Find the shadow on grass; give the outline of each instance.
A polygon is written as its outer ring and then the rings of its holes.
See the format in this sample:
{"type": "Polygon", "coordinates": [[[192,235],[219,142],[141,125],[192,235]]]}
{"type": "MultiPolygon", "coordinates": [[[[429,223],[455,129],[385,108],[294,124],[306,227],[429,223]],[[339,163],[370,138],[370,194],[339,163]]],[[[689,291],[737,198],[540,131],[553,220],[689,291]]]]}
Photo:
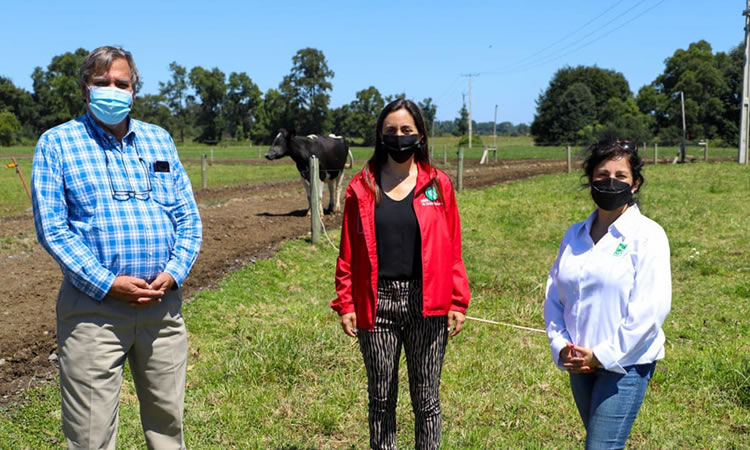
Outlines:
{"type": "Polygon", "coordinates": [[[257,216],[270,217],[306,217],[308,209],[299,209],[301,210],[296,210],[285,213],[270,213],[268,212],[258,213],[257,216]]]}

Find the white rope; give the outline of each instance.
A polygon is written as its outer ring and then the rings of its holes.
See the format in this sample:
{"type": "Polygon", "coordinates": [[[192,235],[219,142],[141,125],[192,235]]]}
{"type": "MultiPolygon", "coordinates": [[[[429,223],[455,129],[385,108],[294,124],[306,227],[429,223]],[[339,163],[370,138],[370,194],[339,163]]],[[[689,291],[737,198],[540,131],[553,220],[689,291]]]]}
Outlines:
{"type": "Polygon", "coordinates": [[[339,251],[339,250],[333,242],[329,236],[326,230],[322,214],[321,216],[320,214],[320,221],[322,226],[323,232],[327,239],[330,245],[337,251],[339,251]]]}
{"type": "Polygon", "coordinates": [[[466,319],[486,323],[505,326],[513,328],[537,333],[546,334],[545,330],[528,327],[490,320],[466,316],[466,319]]]}

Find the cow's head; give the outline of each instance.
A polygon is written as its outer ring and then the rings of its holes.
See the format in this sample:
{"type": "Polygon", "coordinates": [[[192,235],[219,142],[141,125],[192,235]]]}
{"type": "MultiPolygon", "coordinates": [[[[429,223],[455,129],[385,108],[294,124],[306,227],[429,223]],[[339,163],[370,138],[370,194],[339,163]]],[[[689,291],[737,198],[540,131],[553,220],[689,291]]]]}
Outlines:
{"type": "Polygon", "coordinates": [[[282,127],[277,134],[265,156],[269,160],[274,160],[289,155],[290,149],[290,141],[295,137],[295,130],[288,131],[282,127]]]}

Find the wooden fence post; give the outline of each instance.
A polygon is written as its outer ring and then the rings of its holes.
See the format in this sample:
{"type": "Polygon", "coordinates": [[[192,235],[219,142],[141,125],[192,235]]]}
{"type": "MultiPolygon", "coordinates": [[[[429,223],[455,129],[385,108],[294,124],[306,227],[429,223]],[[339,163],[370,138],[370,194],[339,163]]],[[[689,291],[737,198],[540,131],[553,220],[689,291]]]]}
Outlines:
{"type": "Polygon", "coordinates": [[[204,191],[207,187],[207,155],[203,154],[201,158],[201,187],[204,191]]]}
{"type": "Polygon", "coordinates": [[[654,165],[658,164],[658,143],[654,143],[654,165]]]}
{"type": "Polygon", "coordinates": [[[464,156],[463,149],[460,145],[458,148],[457,175],[457,192],[462,192],[463,188],[463,168],[464,156]]]}
{"type": "Polygon", "coordinates": [[[447,165],[447,155],[446,146],[447,145],[443,144],[443,164],[444,166],[447,165]]]}
{"type": "Polygon", "coordinates": [[[320,189],[319,166],[319,159],[314,155],[310,156],[309,165],[310,169],[309,174],[310,192],[311,240],[313,244],[317,244],[320,240],[321,223],[320,208],[320,200],[319,193],[320,189]]]}
{"type": "Polygon", "coordinates": [[[567,173],[571,173],[572,171],[571,151],[571,149],[570,145],[568,145],[566,146],[567,166],[567,173]]]}

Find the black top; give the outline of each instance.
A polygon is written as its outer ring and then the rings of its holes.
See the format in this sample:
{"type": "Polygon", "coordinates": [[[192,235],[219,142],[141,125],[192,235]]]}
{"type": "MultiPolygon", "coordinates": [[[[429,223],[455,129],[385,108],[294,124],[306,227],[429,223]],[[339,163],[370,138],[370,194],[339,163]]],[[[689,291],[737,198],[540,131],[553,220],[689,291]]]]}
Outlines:
{"type": "Polygon", "coordinates": [[[414,189],[402,200],[396,201],[392,199],[382,191],[380,204],[375,206],[375,225],[378,259],[378,277],[383,279],[398,280],[421,278],[422,270],[420,229],[413,206],[414,189]]]}

